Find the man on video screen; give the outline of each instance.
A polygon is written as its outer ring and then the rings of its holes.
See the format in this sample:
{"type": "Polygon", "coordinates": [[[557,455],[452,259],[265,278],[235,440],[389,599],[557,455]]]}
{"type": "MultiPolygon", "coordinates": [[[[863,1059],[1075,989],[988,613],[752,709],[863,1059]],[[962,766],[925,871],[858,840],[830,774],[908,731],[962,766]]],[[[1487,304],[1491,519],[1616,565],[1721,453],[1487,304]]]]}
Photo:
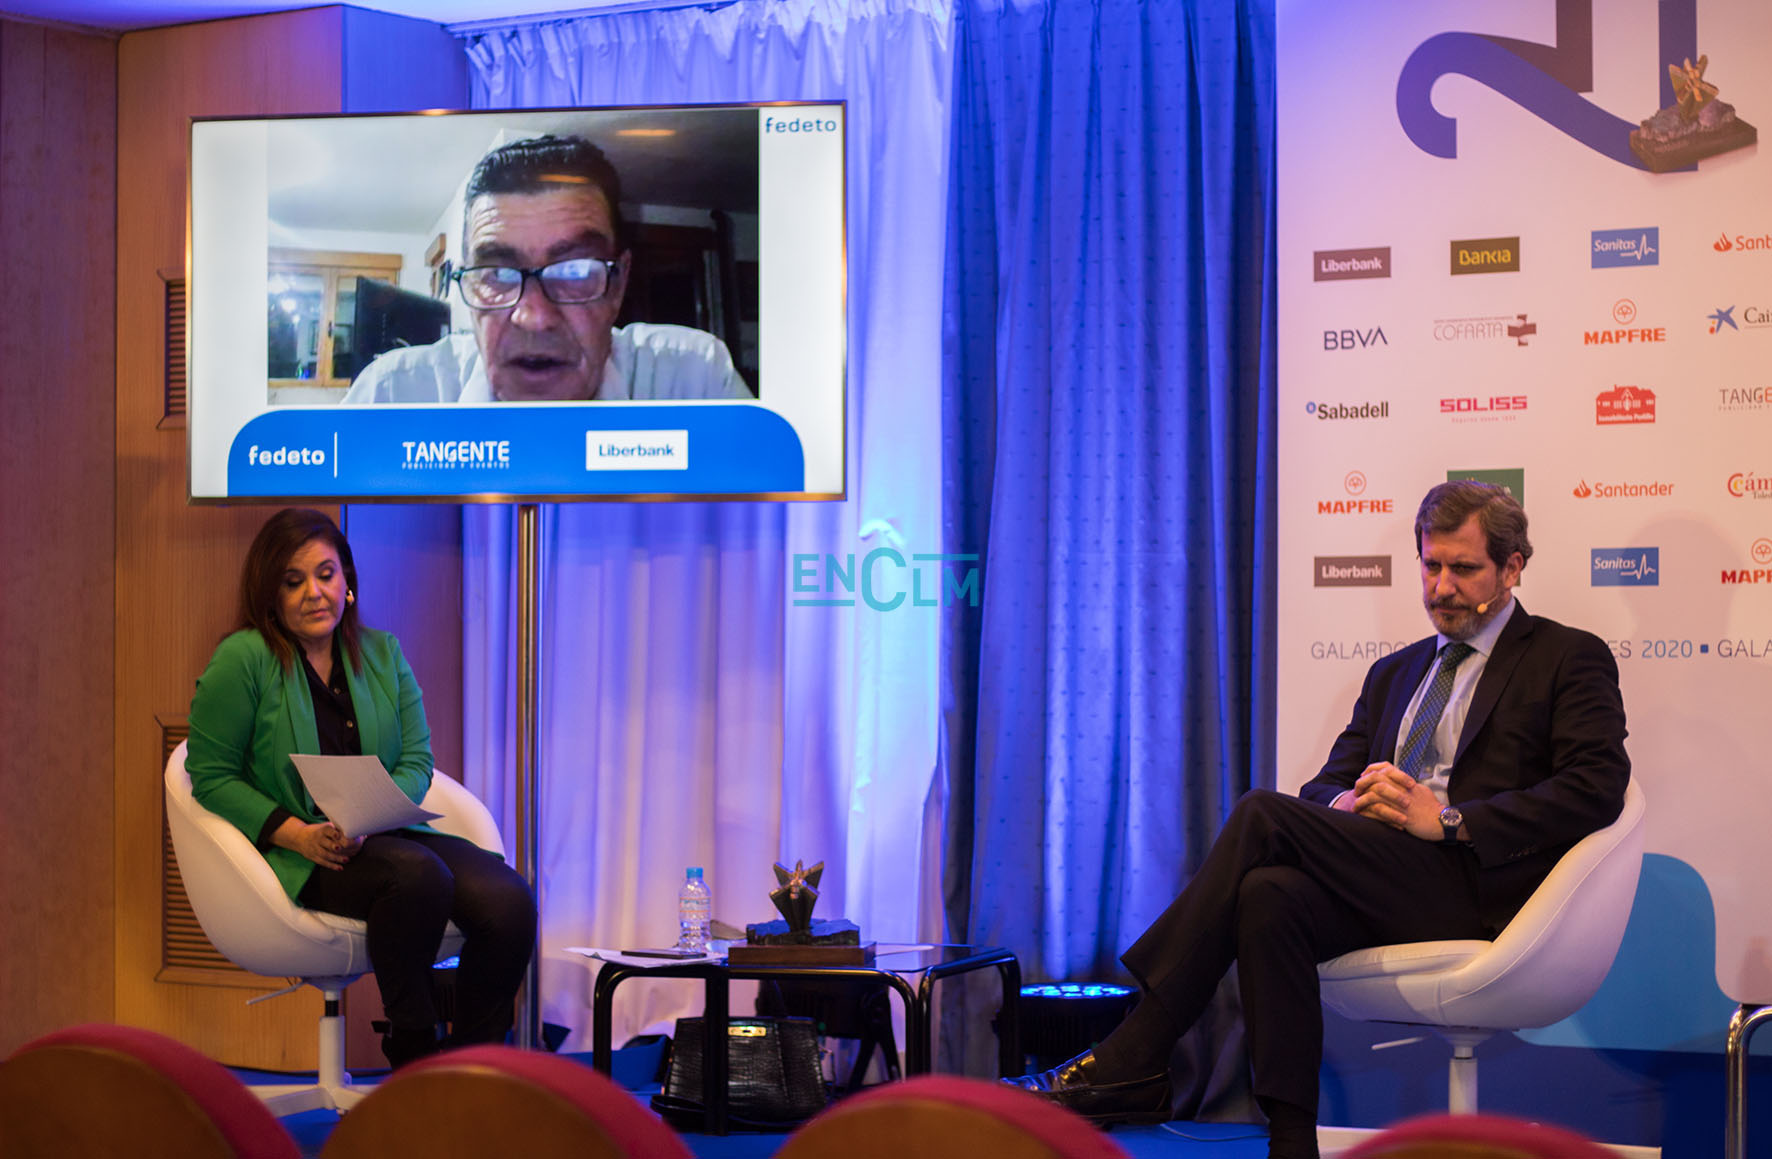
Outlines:
{"type": "Polygon", "coordinates": [[[393,350],[378,357],[357,377],[344,403],[489,403],[499,401],[749,399],[753,397],[719,338],[689,327],[636,323],[615,327],[632,263],[622,232],[620,179],[602,150],[580,137],[545,136],[506,144],[482,157],[469,180],[464,198],[463,267],[451,276],[473,316],[473,334],[450,334],[434,344],[393,350]]]}

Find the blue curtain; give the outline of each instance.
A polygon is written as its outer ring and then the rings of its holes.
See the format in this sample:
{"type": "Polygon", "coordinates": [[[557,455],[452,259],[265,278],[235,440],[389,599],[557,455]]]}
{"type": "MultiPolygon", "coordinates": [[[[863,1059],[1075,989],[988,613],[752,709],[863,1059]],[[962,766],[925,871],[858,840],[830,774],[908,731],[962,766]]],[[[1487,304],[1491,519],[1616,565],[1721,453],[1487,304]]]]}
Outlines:
{"type": "Polygon", "coordinates": [[[972,0],[957,9],[944,327],[943,512],[946,551],[981,556],[983,601],[947,612],[941,684],[941,769],[949,799],[944,891],[949,930],[958,937],[1014,947],[1031,977],[1100,977],[1189,877],[1240,792],[1273,781],[1274,177],[1273,0],[972,0]]]}

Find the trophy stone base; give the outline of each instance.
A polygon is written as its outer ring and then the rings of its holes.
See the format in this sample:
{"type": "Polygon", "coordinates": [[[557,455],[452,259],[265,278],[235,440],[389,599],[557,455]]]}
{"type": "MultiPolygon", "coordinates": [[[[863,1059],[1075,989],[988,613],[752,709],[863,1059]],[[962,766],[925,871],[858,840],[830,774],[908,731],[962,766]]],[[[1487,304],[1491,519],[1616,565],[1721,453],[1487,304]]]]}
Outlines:
{"type": "Polygon", "coordinates": [[[808,930],[792,931],[785,920],[748,924],[746,928],[747,942],[728,947],[727,960],[730,965],[871,965],[874,958],[874,943],[861,943],[858,925],[843,919],[813,922],[808,930]]]}

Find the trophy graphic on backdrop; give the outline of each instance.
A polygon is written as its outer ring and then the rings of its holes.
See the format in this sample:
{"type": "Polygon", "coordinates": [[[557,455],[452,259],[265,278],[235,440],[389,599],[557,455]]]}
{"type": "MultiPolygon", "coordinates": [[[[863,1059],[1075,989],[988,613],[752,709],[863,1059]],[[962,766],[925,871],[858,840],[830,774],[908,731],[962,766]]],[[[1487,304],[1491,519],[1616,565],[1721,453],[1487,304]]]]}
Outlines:
{"type": "Polygon", "coordinates": [[[1689,167],[1702,159],[1753,144],[1758,140],[1755,127],[1739,119],[1732,104],[1718,99],[1719,87],[1703,78],[1709,58],[1701,54],[1695,65],[1689,58],[1678,65],[1668,64],[1669,77],[1677,102],[1658,111],[1630,133],[1630,149],[1651,172],[1662,173],[1689,167]]]}
{"type": "Polygon", "coordinates": [[[728,960],[730,964],[789,965],[859,965],[873,962],[874,943],[862,944],[858,925],[842,918],[813,922],[811,914],[819,896],[818,886],[823,870],[822,861],[807,869],[799,859],[792,871],[777,862],[773,868],[779,886],[768,895],[782,917],[774,921],[746,924],[746,942],[729,946],[728,960]]]}

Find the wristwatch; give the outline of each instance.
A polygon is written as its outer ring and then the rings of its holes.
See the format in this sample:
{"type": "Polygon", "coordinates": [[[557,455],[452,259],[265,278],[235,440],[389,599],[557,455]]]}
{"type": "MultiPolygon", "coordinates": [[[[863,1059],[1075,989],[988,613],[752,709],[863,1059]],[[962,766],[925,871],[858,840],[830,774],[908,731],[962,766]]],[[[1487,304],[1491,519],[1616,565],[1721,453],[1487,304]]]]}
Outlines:
{"type": "Polygon", "coordinates": [[[1448,843],[1453,843],[1457,841],[1457,834],[1464,821],[1461,811],[1455,806],[1449,805],[1442,809],[1439,815],[1439,820],[1443,829],[1443,842],[1448,843]]]}

